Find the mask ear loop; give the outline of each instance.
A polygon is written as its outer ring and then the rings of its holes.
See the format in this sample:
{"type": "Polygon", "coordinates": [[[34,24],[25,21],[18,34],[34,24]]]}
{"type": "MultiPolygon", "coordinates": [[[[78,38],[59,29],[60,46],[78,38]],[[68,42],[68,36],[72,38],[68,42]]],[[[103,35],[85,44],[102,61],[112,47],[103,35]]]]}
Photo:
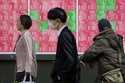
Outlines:
{"type": "Polygon", "coordinates": [[[60,23],[60,19],[56,19],[56,23],[58,23],[57,29],[58,27],[59,29],[60,23]]]}

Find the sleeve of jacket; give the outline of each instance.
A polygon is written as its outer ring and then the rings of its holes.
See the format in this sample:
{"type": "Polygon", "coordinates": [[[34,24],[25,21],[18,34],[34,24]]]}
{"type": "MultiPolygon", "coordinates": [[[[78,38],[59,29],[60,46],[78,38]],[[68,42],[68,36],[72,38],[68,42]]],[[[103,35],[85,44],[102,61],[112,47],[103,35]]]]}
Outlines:
{"type": "Polygon", "coordinates": [[[31,72],[32,60],[33,60],[32,53],[32,40],[28,35],[24,35],[24,42],[25,48],[24,48],[26,51],[25,50],[26,54],[25,52],[26,56],[25,67],[25,72],[31,72]]]}
{"type": "Polygon", "coordinates": [[[62,72],[67,72],[71,70],[71,69],[74,64],[74,56],[76,55],[72,54],[75,52],[73,52],[74,48],[73,50],[74,47],[73,42],[76,40],[73,40],[71,35],[67,34],[64,34],[62,38],[63,52],[65,53],[63,53],[66,58],[66,60],[64,62],[63,69],[66,69],[62,72]]]}
{"type": "Polygon", "coordinates": [[[98,39],[100,40],[96,40],[92,45],[93,46],[90,46],[87,50],[86,52],[85,50],[85,52],[81,58],[80,58],[83,62],[87,62],[88,63],[95,59],[97,57],[101,55],[99,54],[105,51],[103,50],[106,50],[108,46],[107,44],[108,44],[106,39],[98,39]]]}

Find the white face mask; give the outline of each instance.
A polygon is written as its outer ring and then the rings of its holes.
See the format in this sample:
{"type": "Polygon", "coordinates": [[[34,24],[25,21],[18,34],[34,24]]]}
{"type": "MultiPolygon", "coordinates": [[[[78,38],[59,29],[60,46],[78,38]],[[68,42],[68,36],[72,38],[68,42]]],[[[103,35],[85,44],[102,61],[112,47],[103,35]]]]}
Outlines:
{"type": "Polygon", "coordinates": [[[51,27],[53,29],[57,29],[57,24],[54,25],[54,21],[50,21],[49,19],[48,23],[49,27],[51,27]]]}
{"type": "Polygon", "coordinates": [[[54,26],[52,22],[48,21],[48,23],[49,27],[54,28],[54,26]]]}
{"type": "Polygon", "coordinates": [[[23,25],[21,24],[20,19],[17,19],[17,30],[21,31],[23,29],[23,25]]]}

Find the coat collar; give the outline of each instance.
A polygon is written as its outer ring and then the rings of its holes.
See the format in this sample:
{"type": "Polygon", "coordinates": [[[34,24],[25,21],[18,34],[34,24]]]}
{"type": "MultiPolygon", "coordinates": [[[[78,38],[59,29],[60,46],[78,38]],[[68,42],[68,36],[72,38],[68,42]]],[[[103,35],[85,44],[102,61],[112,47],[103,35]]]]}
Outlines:
{"type": "Polygon", "coordinates": [[[59,30],[59,31],[57,32],[58,38],[63,30],[67,25],[63,25],[59,30]]]}
{"type": "Polygon", "coordinates": [[[93,41],[97,40],[98,39],[103,38],[110,34],[115,34],[115,32],[111,29],[107,29],[103,31],[96,35],[93,39],[93,41]]]}

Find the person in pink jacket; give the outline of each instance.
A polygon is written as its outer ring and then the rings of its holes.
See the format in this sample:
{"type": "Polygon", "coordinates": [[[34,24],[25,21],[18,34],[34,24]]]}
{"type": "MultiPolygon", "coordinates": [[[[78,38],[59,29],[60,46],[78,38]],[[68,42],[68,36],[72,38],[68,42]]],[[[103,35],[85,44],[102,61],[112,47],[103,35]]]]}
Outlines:
{"type": "Polygon", "coordinates": [[[32,81],[35,81],[37,76],[37,65],[34,49],[33,50],[34,46],[34,42],[31,34],[29,30],[30,29],[32,25],[32,21],[30,17],[31,16],[25,15],[21,15],[19,19],[17,21],[17,28],[19,32],[20,30],[21,34],[18,39],[16,43],[15,49],[16,53],[16,79],[17,83],[20,82],[22,82],[24,79],[25,76],[26,80],[26,81],[30,81],[30,78],[32,78],[32,81]]]}

